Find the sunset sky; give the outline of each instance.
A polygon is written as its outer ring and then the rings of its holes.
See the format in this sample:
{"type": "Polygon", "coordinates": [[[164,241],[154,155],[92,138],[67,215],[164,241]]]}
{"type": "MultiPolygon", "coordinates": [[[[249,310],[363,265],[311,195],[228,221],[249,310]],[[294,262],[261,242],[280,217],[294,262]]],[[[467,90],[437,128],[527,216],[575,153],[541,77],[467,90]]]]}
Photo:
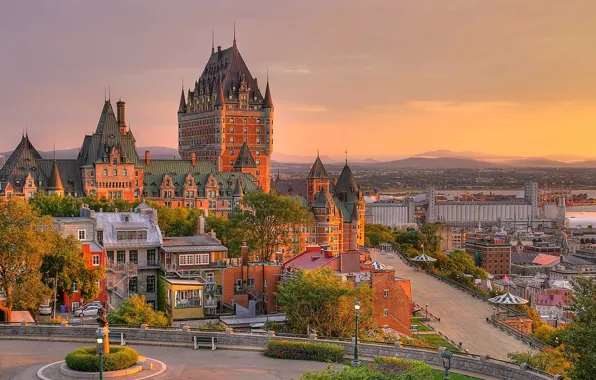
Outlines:
{"type": "Polygon", "coordinates": [[[347,0],[169,1],[155,0],[121,1],[43,1],[9,0],[0,2],[0,151],[14,149],[25,126],[38,150],[79,148],[84,134],[95,130],[104,98],[104,86],[110,86],[114,103],[121,96],[127,103],[127,117],[139,145],[177,146],[177,111],[182,77],[188,86],[198,78],[211,51],[211,31],[215,32],[216,45],[231,46],[235,20],[238,46],[253,75],[264,85],[267,67],[276,109],[276,152],[312,157],[319,147],[323,155],[340,156],[346,148],[353,156],[386,158],[442,149],[522,156],[594,156],[596,131],[596,0],[379,0],[359,1],[347,0]]]}

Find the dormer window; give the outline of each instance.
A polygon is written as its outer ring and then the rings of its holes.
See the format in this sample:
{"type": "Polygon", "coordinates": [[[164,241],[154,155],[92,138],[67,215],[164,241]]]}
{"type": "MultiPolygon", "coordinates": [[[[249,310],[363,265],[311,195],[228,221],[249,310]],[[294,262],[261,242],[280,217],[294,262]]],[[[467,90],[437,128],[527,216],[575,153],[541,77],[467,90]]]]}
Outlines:
{"type": "Polygon", "coordinates": [[[230,118],[230,123],[234,124],[235,123],[235,119],[233,118],[234,117],[230,118]]]}
{"type": "Polygon", "coordinates": [[[246,118],[244,118],[243,121],[244,124],[247,124],[248,123],[248,119],[246,118]]]}
{"type": "Polygon", "coordinates": [[[32,181],[28,181],[28,182],[27,186],[30,187],[34,186],[32,185],[32,181]]]}
{"type": "Polygon", "coordinates": [[[113,165],[117,165],[118,163],[117,159],[115,158],[114,158],[112,163],[113,165]]]}

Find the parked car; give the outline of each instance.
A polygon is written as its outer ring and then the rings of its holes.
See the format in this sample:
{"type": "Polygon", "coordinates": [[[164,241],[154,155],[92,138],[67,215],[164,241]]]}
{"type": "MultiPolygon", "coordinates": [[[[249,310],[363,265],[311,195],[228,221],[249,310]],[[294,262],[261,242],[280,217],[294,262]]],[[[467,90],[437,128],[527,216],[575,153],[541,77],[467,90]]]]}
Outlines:
{"type": "Polygon", "coordinates": [[[42,304],[39,308],[39,314],[42,315],[51,315],[52,313],[52,309],[50,305],[46,304],[42,304]]]}
{"type": "Polygon", "coordinates": [[[91,307],[93,307],[102,308],[103,306],[101,302],[99,301],[92,301],[74,310],[75,314],[77,310],[85,310],[91,307]]]}
{"type": "Polygon", "coordinates": [[[84,309],[80,309],[75,311],[74,315],[76,316],[74,317],[79,317],[84,316],[82,317],[91,316],[97,316],[100,309],[100,307],[95,306],[91,306],[84,309]]]}

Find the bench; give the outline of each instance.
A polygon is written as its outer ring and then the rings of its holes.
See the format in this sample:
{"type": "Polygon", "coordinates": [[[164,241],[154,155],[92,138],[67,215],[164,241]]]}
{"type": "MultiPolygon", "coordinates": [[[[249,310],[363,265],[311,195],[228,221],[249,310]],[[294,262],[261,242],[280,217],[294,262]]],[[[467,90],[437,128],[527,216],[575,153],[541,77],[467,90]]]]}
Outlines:
{"type": "Polygon", "coordinates": [[[194,349],[196,350],[199,346],[211,347],[212,351],[216,349],[217,338],[213,337],[205,336],[193,336],[193,341],[194,349]]]}
{"type": "Polygon", "coordinates": [[[110,332],[108,335],[110,343],[114,344],[118,344],[122,346],[126,345],[126,340],[125,342],[126,334],[117,332],[110,332]]]}

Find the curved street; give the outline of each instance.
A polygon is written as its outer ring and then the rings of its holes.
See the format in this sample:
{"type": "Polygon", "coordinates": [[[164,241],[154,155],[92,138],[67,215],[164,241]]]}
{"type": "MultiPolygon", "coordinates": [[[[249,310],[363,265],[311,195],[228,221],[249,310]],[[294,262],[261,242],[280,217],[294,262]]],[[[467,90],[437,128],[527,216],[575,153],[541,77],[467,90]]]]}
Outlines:
{"type": "Polygon", "coordinates": [[[396,276],[410,279],[411,283],[413,301],[420,305],[429,304],[428,311],[439,318],[442,322],[430,322],[432,326],[455,342],[463,342],[463,349],[469,349],[470,353],[482,355],[486,354],[492,357],[506,360],[508,352],[521,351],[532,351],[530,347],[514,337],[487,323],[485,318],[491,316],[493,310],[491,305],[459,290],[428,275],[421,271],[416,271],[403,262],[397,253],[390,254],[377,252],[372,254],[372,259],[396,269],[396,276]]]}

